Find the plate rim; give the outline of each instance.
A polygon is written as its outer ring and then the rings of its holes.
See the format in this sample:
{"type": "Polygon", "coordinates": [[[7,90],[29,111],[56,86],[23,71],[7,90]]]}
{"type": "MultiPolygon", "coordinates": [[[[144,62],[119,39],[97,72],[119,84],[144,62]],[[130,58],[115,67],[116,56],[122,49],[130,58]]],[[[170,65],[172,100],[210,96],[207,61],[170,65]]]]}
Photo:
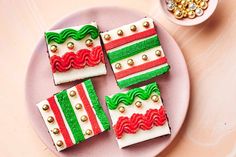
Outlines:
{"type": "MultiPolygon", "coordinates": [[[[90,7],[84,8],[77,10],[71,12],[64,16],[58,20],[51,26],[50,26],[48,30],[52,30],[53,29],[62,23],[62,21],[66,20],[66,19],[78,14],[82,12],[89,12],[93,10],[108,9],[114,9],[125,10],[133,13],[139,15],[147,15],[153,19],[155,23],[158,23],[163,30],[168,34],[171,39],[177,46],[177,47],[181,53],[182,52],[178,44],[171,34],[166,30],[164,26],[159,23],[153,16],[148,13],[130,8],[108,5],[109,6],[104,6],[90,7]]],[[[186,75],[187,79],[186,86],[186,95],[186,107],[184,112],[184,116],[182,116],[180,125],[178,127],[175,135],[171,137],[168,141],[166,146],[160,149],[160,151],[155,155],[158,155],[170,146],[170,145],[174,140],[179,133],[186,119],[187,114],[189,107],[190,98],[190,94],[191,90],[189,73],[187,64],[184,56],[183,53],[178,54],[181,56],[185,64],[183,69],[185,70],[186,75]]],[[[39,49],[43,43],[44,37],[45,36],[41,35],[35,47],[32,51],[31,56],[29,60],[27,65],[27,69],[25,74],[24,87],[24,96],[27,113],[26,113],[28,118],[30,115],[29,109],[27,104],[29,104],[29,101],[27,97],[27,83],[30,76],[30,66],[28,66],[33,64],[33,59],[36,54],[37,49],[39,49]]],[[[29,118],[30,124],[38,137],[41,141],[50,151],[53,154],[57,156],[53,150],[51,150],[50,146],[49,148],[37,131],[33,124],[33,120],[29,118]]]]}

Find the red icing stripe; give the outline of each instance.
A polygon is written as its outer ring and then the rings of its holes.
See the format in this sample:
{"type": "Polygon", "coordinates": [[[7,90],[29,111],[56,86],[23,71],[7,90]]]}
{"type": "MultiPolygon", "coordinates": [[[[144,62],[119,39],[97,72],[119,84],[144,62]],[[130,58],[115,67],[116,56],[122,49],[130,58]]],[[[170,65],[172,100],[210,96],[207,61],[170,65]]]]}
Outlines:
{"type": "Polygon", "coordinates": [[[55,55],[50,58],[50,62],[53,73],[57,72],[55,71],[63,72],[67,71],[72,68],[76,69],[80,69],[86,67],[84,66],[88,66],[92,67],[98,65],[100,62],[105,63],[103,53],[101,45],[96,47],[91,50],[93,51],[91,51],[87,49],[82,49],[76,52],[77,53],[71,52],[69,52],[63,55],[62,57],[55,55]]]}
{"type": "Polygon", "coordinates": [[[162,107],[158,110],[159,109],[151,109],[147,110],[145,114],[138,114],[134,113],[131,117],[132,118],[124,117],[119,117],[118,121],[117,122],[113,127],[117,138],[119,139],[122,138],[123,133],[131,134],[135,134],[139,129],[144,130],[149,130],[153,128],[155,126],[160,126],[164,125],[167,119],[165,111],[163,106],[160,106],[162,107]]]}
{"type": "Polygon", "coordinates": [[[67,129],[64,122],[59,109],[56,102],[55,101],[54,97],[54,96],[47,99],[49,103],[50,107],[51,108],[53,112],[59,127],[61,133],[63,137],[67,147],[69,147],[73,145],[73,143],[71,139],[67,129]]]}
{"type": "Polygon", "coordinates": [[[153,29],[149,29],[142,32],[136,33],[132,35],[124,37],[117,39],[105,44],[104,46],[105,46],[106,51],[110,50],[119,46],[123,45],[127,43],[129,43],[133,41],[148,37],[152,35],[155,35],[156,33],[156,32],[155,28],[151,28],[153,29]]]}
{"type": "Polygon", "coordinates": [[[89,101],[82,85],[83,84],[79,84],[75,86],[77,87],[76,88],[83,103],[85,109],[88,115],[89,120],[92,126],[93,131],[95,135],[96,135],[101,132],[101,130],[98,123],[95,115],[92,109],[91,105],[89,101]]]}
{"type": "Polygon", "coordinates": [[[161,64],[167,63],[167,58],[165,57],[161,57],[163,58],[160,58],[156,60],[151,61],[137,66],[134,66],[128,69],[117,72],[115,74],[116,79],[120,79],[132,74],[146,70],[152,68],[156,66],[163,65],[161,64]]]}

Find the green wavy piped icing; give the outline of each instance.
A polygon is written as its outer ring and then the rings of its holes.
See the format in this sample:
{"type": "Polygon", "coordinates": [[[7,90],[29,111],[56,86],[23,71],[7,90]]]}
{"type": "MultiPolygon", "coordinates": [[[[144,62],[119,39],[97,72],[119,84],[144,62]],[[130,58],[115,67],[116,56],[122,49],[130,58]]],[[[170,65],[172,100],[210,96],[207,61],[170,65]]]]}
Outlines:
{"type": "Polygon", "coordinates": [[[156,94],[160,95],[160,92],[158,88],[156,83],[151,83],[144,88],[146,89],[139,88],[135,88],[131,90],[130,90],[126,93],[119,93],[115,95],[111,98],[107,96],[105,97],[107,105],[110,110],[115,110],[121,102],[122,103],[126,105],[126,106],[131,105],[134,101],[135,97],[138,97],[143,100],[147,100],[153,92],[158,93],[156,94]]]}
{"type": "Polygon", "coordinates": [[[57,44],[61,44],[65,42],[68,38],[72,38],[77,41],[82,39],[88,35],[92,35],[91,36],[92,39],[96,39],[99,35],[99,31],[98,30],[95,26],[89,25],[84,25],[80,30],[76,30],[71,28],[65,29],[59,33],[53,32],[46,32],[45,35],[47,43],[49,44],[53,41],[57,43],[57,44]]]}

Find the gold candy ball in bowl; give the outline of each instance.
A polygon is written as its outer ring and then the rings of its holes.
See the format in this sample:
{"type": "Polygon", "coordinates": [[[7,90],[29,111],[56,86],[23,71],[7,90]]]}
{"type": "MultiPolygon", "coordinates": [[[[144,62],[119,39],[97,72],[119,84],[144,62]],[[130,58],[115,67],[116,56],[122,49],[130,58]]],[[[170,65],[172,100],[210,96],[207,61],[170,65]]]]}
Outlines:
{"type": "Polygon", "coordinates": [[[184,18],[183,17],[183,14],[181,9],[176,9],[174,12],[174,14],[175,18],[180,19],[184,18]]]}

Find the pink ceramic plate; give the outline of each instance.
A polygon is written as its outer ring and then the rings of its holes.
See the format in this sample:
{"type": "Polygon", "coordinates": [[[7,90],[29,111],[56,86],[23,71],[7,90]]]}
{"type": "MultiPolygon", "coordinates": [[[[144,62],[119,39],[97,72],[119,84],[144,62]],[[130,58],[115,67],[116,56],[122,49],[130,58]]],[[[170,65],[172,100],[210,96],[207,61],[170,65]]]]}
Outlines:
{"type": "MultiPolygon", "coordinates": [[[[124,149],[119,149],[114,135],[113,130],[108,131],[86,141],[61,152],[57,152],[54,147],[50,136],[47,131],[46,127],[35,104],[42,100],[63,89],[70,87],[80,81],[59,86],[54,86],[48,58],[46,51],[46,45],[43,37],[42,37],[33,53],[26,78],[26,96],[28,112],[34,128],[41,139],[56,155],[65,157],[78,156],[82,157],[85,156],[111,156],[115,157],[124,156],[148,157],[157,155],[159,153],[170,144],[177,134],[180,129],[185,117],[188,108],[189,98],[189,93],[190,89],[188,72],[184,58],[178,46],[174,40],[164,29],[159,23],[156,23],[160,40],[172,68],[169,74],[149,81],[147,82],[156,81],[159,83],[166,108],[169,117],[172,135],[170,136],[158,138],[128,147],[124,149]]],[[[94,21],[98,23],[101,31],[108,30],[140,19],[146,15],[144,14],[124,9],[113,7],[95,8],[77,12],[65,18],[55,25],[52,29],[60,28],[82,24],[94,21]]],[[[112,94],[120,91],[116,84],[113,74],[109,65],[107,63],[108,74],[105,76],[96,77],[92,79],[99,97],[104,109],[108,113],[104,100],[104,96],[112,94]]]]}

